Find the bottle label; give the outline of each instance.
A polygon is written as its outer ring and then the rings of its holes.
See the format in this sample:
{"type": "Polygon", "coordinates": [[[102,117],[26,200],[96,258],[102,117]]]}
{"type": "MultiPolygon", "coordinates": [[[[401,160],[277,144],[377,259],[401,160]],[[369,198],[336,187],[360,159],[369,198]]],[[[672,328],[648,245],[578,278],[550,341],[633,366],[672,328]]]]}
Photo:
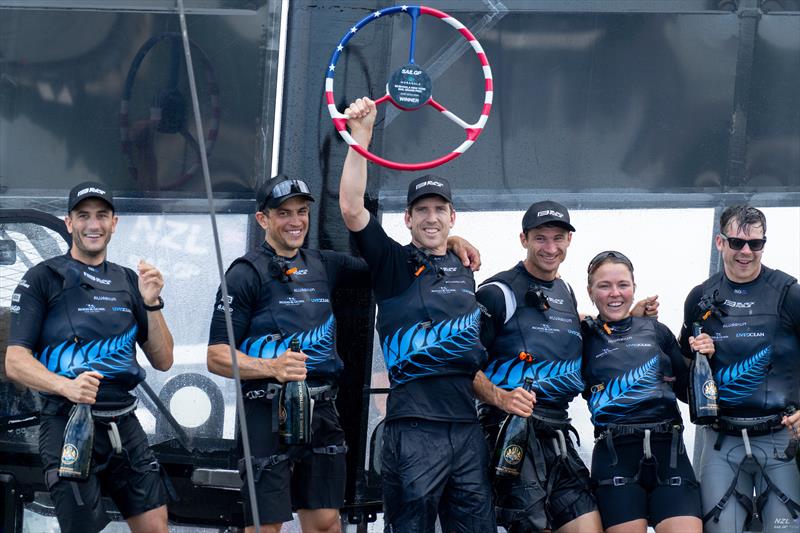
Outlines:
{"type": "Polygon", "coordinates": [[[703,385],[703,392],[704,396],[710,400],[716,401],[718,396],[718,392],[716,384],[714,381],[709,379],[703,385]]]}
{"type": "Polygon", "coordinates": [[[61,461],[62,465],[71,465],[75,463],[78,459],[79,453],[77,449],[73,444],[68,443],[63,446],[62,453],[61,461]]]}
{"type": "Polygon", "coordinates": [[[503,452],[503,458],[506,463],[513,466],[519,464],[522,459],[523,455],[523,451],[521,447],[515,444],[513,444],[505,448],[503,452]]]}

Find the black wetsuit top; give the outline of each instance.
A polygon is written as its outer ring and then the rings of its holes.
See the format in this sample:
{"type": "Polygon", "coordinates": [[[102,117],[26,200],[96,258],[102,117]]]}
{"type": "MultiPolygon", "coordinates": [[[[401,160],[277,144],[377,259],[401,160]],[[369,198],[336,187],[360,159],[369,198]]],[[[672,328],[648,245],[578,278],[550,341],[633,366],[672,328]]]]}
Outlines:
{"type": "MultiPolygon", "coordinates": [[[[265,241],[256,249],[234,261],[226,273],[236,348],[250,357],[276,358],[286,351],[294,338],[299,339],[301,351],[307,355],[307,379],[313,383],[334,382],[344,366],[336,348],[336,324],[330,301],[332,290],[349,277],[367,274],[366,264],[360,260],[339,252],[302,249],[292,258],[278,256],[265,241]]],[[[221,293],[218,289],[208,344],[228,344],[221,293]]],[[[242,383],[245,390],[261,388],[266,380],[248,380],[242,383]]]]}
{"type": "Polygon", "coordinates": [[[758,417],[781,413],[788,404],[800,404],[800,286],[795,279],[785,273],[762,266],[762,270],[756,279],[747,283],[733,283],[722,273],[716,274],[690,292],[684,307],[684,325],[681,336],[681,348],[687,357],[692,356],[688,343],[692,323],[699,320],[704,331],[714,339],[716,354],[709,360],[719,391],[720,414],[737,417],[758,417]],[[702,319],[698,304],[705,294],[706,300],[722,311],[702,319]]]}
{"type": "Polygon", "coordinates": [[[50,371],[71,379],[86,371],[97,371],[103,375],[97,397],[97,406],[110,408],[131,403],[135,399],[128,392],[145,378],[145,372],[136,361],[136,342],[142,345],[147,341],[148,331],[147,313],[139,290],[137,274],[131,269],[106,261],[97,266],[90,266],[73,259],[68,253],[42,262],[29,270],[20,282],[12,298],[10,335],[8,345],[22,346],[31,350],[36,358],[50,371]]]}
{"type": "Polygon", "coordinates": [[[688,380],[688,369],[675,338],[667,327],[651,318],[629,317],[618,322],[608,324],[611,334],[598,327],[592,327],[584,320],[583,373],[587,388],[585,394],[595,428],[611,425],[658,423],[681,420],[675,397],[685,402],[688,380]]]}
{"type": "Polygon", "coordinates": [[[472,383],[475,374],[485,361],[485,351],[479,341],[479,312],[474,293],[475,285],[471,272],[451,253],[441,256],[427,255],[412,245],[403,246],[388,237],[375,218],[371,217],[367,227],[353,234],[361,252],[371,268],[373,288],[378,305],[378,328],[392,387],[387,403],[387,420],[403,418],[419,418],[452,422],[477,420],[472,383]]]}
{"type": "Polygon", "coordinates": [[[526,376],[534,380],[537,404],[557,410],[566,418],[569,402],[585,388],[581,375],[581,333],[576,301],[571,289],[563,280],[544,281],[531,276],[521,262],[510,270],[499,273],[482,284],[476,297],[488,312],[481,325],[481,339],[489,353],[489,362],[483,372],[497,386],[506,389],[521,387],[526,376]],[[549,309],[540,310],[527,294],[532,289],[539,289],[548,301],[549,309]],[[505,294],[497,282],[509,288],[515,309],[511,317],[506,316],[508,304],[505,294]],[[532,362],[520,359],[520,351],[532,355],[532,362]]]}

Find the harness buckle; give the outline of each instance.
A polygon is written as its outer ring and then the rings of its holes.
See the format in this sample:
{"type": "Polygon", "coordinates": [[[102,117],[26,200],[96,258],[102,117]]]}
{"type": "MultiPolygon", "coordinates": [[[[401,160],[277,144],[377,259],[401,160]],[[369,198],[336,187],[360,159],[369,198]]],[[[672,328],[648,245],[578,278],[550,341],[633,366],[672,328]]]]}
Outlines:
{"type": "Polygon", "coordinates": [[[781,492],[778,496],[779,501],[785,505],[790,501],[790,499],[788,495],[784,493],[781,492]]]}
{"type": "Polygon", "coordinates": [[[251,400],[262,398],[266,396],[266,391],[262,390],[255,390],[253,391],[249,391],[245,394],[245,398],[251,400]]]}
{"type": "Polygon", "coordinates": [[[674,476],[669,479],[669,486],[681,486],[682,484],[682,477],[680,476],[674,476]]]}
{"type": "Polygon", "coordinates": [[[627,484],[627,480],[625,477],[619,476],[615,476],[612,478],[613,486],[623,486],[627,484]]]}

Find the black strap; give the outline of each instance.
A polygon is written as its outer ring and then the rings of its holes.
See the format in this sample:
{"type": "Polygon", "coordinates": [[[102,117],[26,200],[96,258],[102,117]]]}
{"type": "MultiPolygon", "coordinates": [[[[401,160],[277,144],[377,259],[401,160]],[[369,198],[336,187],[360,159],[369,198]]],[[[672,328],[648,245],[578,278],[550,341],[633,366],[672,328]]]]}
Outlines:
{"type": "Polygon", "coordinates": [[[761,514],[768,498],[768,494],[772,491],[784,505],[790,513],[793,519],[797,519],[800,511],[800,505],[778,488],[767,475],[762,465],[756,461],[761,471],[764,480],[766,484],[766,488],[761,494],[757,496],[755,503],[759,514],[761,514]]]}
{"type": "Polygon", "coordinates": [[[618,457],[614,445],[613,439],[613,435],[611,431],[607,431],[605,434],[606,445],[611,457],[611,461],[610,465],[615,467],[618,463],[618,457]]]}
{"type": "Polygon", "coordinates": [[[316,447],[312,449],[313,453],[317,454],[330,455],[334,455],[347,453],[349,447],[344,443],[340,445],[330,445],[323,447],[316,447]]]}
{"type": "Polygon", "coordinates": [[[54,485],[59,481],[58,468],[54,468],[46,471],[45,474],[45,483],[48,490],[51,490],[54,485]]]}
{"type": "MultiPolygon", "coordinates": [[[[255,474],[265,469],[275,465],[281,462],[289,459],[289,455],[284,453],[285,454],[276,454],[263,458],[253,458],[253,468],[255,474]]],[[[246,474],[245,469],[245,464],[244,459],[238,460],[238,469],[241,477],[244,478],[246,474]]]]}
{"type": "MultiPolygon", "coordinates": [[[[766,417],[760,417],[756,419],[737,419],[726,417],[720,417],[712,427],[716,432],[740,437],[742,429],[746,429],[749,437],[769,434],[774,431],[783,429],[781,422],[782,418],[782,414],[776,414],[766,417]]],[[[722,440],[718,438],[718,441],[722,440]]]]}
{"type": "MultiPolygon", "coordinates": [[[[703,517],[704,523],[713,518],[714,522],[718,524],[722,512],[726,506],[732,495],[734,495],[747,514],[745,522],[747,530],[752,522],[753,516],[754,504],[752,499],[736,490],[736,485],[743,465],[750,457],[745,456],[739,464],[728,488],[718,503],[707,513],[703,517]]],[[[717,440],[718,445],[721,441],[722,432],[717,440]]]]}

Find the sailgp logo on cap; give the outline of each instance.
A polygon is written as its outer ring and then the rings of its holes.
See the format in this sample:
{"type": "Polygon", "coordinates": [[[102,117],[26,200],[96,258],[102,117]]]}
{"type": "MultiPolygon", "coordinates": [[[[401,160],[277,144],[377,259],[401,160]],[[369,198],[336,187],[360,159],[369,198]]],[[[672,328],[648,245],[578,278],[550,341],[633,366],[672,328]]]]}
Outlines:
{"type": "Polygon", "coordinates": [[[95,194],[106,195],[106,191],[93,187],[86,187],[88,188],[81,189],[76,195],[76,197],[78,197],[91,193],[95,194]]]}
{"type": "Polygon", "coordinates": [[[443,187],[443,183],[436,181],[429,180],[420,183],[415,186],[416,191],[417,190],[423,187],[428,186],[433,186],[441,188],[443,187]]]}
{"type": "Polygon", "coordinates": [[[540,217],[550,215],[555,216],[559,218],[563,218],[564,216],[563,214],[557,211],[551,210],[547,209],[549,210],[544,210],[537,212],[537,217],[540,217]]]}

